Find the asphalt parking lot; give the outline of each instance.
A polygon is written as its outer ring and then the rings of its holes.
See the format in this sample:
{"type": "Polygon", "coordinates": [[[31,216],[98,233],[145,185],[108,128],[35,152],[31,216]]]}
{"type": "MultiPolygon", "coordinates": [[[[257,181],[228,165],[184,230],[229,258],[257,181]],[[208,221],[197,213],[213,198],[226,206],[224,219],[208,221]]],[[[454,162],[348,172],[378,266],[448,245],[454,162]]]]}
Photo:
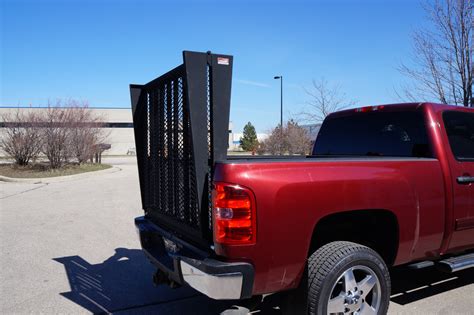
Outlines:
{"type": "MultiPolygon", "coordinates": [[[[153,269],[140,250],[133,222],[134,217],[141,215],[136,165],[133,158],[116,158],[104,160],[116,166],[108,173],[50,182],[10,183],[0,181],[0,314],[53,313],[69,314],[92,313],[139,314],[247,314],[247,309],[233,306],[233,301],[213,301],[189,288],[171,289],[164,286],[154,287],[151,280],[153,269]]],[[[393,285],[390,314],[474,314],[474,269],[454,274],[444,274],[432,269],[418,271],[392,270],[393,285]]],[[[268,296],[253,313],[261,314],[278,314],[278,296],[268,296]]]]}

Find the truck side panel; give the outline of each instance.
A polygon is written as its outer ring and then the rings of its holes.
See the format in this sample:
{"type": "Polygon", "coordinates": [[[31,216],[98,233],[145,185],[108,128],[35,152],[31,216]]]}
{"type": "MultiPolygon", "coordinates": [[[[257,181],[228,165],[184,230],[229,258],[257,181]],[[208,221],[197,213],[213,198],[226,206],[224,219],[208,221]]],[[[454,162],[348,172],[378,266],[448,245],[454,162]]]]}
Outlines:
{"type": "Polygon", "coordinates": [[[444,228],[444,188],[441,169],[438,161],[434,159],[368,159],[364,160],[318,159],[308,159],[307,162],[275,162],[218,164],[215,173],[215,180],[224,182],[235,183],[248,187],[255,193],[257,208],[257,244],[253,246],[217,246],[216,253],[231,261],[235,259],[251,262],[256,267],[254,294],[272,292],[296,287],[304,269],[314,227],[319,220],[333,213],[355,210],[387,210],[393,212],[402,228],[399,232],[399,247],[395,265],[430,256],[437,255],[441,244],[444,228]]]}

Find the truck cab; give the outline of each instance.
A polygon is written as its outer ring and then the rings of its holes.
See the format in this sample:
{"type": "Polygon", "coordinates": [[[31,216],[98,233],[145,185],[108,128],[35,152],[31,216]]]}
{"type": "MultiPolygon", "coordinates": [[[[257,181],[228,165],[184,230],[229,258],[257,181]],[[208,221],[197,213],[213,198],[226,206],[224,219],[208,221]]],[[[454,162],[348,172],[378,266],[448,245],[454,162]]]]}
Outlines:
{"type": "Polygon", "coordinates": [[[440,127],[432,129],[432,136],[433,140],[437,146],[437,154],[444,171],[445,176],[446,194],[446,220],[445,235],[443,245],[442,252],[455,252],[467,248],[472,248],[472,244],[474,239],[474,195],[472,186],[474,182],[474,147],[473,143],[474,127],[474,114],[472,109],[459,107],[436,105],[432,105],[430,114],[438,123],[440,127]]]}

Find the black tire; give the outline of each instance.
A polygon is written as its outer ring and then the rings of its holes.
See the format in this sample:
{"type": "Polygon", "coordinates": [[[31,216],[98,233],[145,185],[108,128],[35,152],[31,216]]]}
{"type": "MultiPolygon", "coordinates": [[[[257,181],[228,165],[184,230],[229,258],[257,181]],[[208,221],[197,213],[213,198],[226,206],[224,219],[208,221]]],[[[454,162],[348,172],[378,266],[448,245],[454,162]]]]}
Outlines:
{"type": "MultiPolygon", "coordinates": [[[[307,306],[308,314],[328,314],[328,307],[330,298],[334,299],[334,293],[342,287],[342,291],[346,291],[346,285],[353,282],[343,282],[346,278],[350,279],[350,274],[345,274],[347,272],[364,277],[364,272],[367,271],[366,277],[376,275],[377,284],[372,287],[374,291],[366,292],[367,296],[360,292],[361,288],[355,287],[350,296],[354,296],[350,306],[355,308],[360,306],[365,307],[371,303],[377,302],[378,308],[377,314],[386,314],[388,310],[391,285],[388,269],[382,258],[373,250],[365,246],[351,242],[339,241],[326,244],[313,253],[308,259],[307,306]],[[365,301],[368,304],[361,304],[365,301]]],[[[358,283],[356,278],[355,284],[361,284],[362,280],[358,283]]],[[[332,303],[331,305],[338,305],[341,303],[332,303]]]]}

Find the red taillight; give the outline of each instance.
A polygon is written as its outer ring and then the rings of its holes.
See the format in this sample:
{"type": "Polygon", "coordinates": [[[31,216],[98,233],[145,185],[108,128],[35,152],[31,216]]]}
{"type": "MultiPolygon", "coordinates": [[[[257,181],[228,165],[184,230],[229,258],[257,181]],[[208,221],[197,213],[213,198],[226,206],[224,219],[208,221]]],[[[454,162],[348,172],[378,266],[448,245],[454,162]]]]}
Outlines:
{"type": "Polygon", "coordinates": [[[213,214],[214,242],[222,244],[244,245],[255,244],[256,240],[256,220],[255,201],[253,193],[248,189],[238,185],[223,183],[215,183],[213,191],[213,214]]]}

